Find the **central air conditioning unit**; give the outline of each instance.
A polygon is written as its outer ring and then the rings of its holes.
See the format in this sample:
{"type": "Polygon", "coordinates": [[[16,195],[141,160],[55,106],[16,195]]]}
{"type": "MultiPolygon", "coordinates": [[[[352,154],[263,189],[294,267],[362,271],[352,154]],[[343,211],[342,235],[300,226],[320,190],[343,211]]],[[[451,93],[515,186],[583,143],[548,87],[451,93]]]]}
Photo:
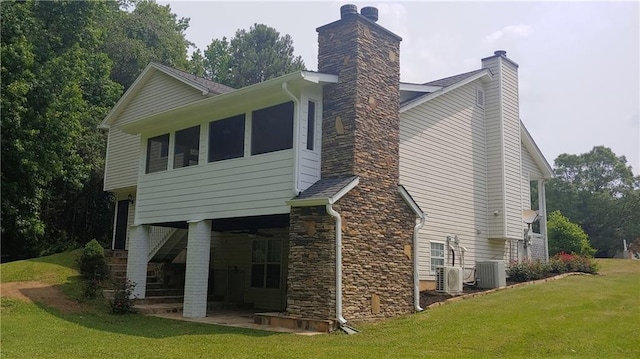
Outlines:
{"type": "Polygon", "coordinates": [[[476,270],[477,288],[498,288],[506,286],[506,275],[505,264],[503,260],[489,260],[485,261],[476,261],[476,270]]]}
{"type": "Polygon", "coordinates": [[[444,267],[440,266],[436,268],[436,291],[441,292],[449,294],[458,294],[462,293],[463,289],[463,285],[462,268],[456,267],[444,267]]]}

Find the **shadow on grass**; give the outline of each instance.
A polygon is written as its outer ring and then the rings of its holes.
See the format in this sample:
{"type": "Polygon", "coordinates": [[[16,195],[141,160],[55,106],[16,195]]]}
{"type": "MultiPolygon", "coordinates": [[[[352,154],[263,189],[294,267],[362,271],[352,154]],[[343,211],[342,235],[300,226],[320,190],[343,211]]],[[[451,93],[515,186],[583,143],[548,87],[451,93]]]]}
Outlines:
{"type": "MultiPolygon", "coordinates": [[[[82,302],[71,300],[62,294],[64,285],[36,288],[20,289],[21,293],[31,300],[35,305],[47,313],[61,320],[95,330],[117,334],[157,339],[189,335],[236,335],[258,337],[263,337],[283,334],[272,332],[232,327],[167,319],[137,314],[119,315],[111,314],[108,304],[102,299],[89,300],[82,302]]],[[[44,325],[47,318],[42,318],[44,325]]]]}
{"type": "Polygon", "coordinates": [[[58,265],[72,269],[79,269],[76,261],[78,257],[82,254],[82,249],[76,249],[71,251],[59,253],[52,255],[29,259],[29,261],[36,262],[54,264],[58,265]]]}

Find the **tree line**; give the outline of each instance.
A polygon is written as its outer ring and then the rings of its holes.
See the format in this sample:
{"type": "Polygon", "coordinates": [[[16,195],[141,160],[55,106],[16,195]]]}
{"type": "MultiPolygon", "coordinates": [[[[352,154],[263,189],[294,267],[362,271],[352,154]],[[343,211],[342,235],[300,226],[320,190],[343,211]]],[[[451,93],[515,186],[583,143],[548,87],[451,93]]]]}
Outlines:
{"type": "MultiPolygon", "coordinates": [[[[96,129],[99,123],[147,65],[152,61],[196,74],[235,88],[242,87],[305,68],[303,60],[294,54],[293,39],[263,24],[252,24],[248,30],[239,29],[232,38],[213,39],[206,49],[188,52],[194,45],[184,37],[190,18],[177,18],[168,5],[162,6],[152,1],[111,0],[105,1],[27,1],[0,1],[1,29],[1,154],[1,248],[3,261],[34,257],[81,246],[94,238],[105,246],[110,246],[113,223],[114,197],[102,189],[107,132],[96,129]]],[[[548,213],[558,210],[571,221],[580,224],[600,256],[612,255],[625,238],[629,243],[640,236],[640,179],[634,176],[624,156],[618,156],[606,147],[595,147],[591,152],[579,155],[560,154],[554,164],[556,177],[547,185],[548,213]]]]}
{"type": "Polygon", "coordinates": [[[0,1],[1,29],[1,142],[2,160],[1,167],[1,230],[2,261],[33,257],[77,247],[94,238],[107,247],[110,243],[113,223],[114,197],[102,190],[104,162],[107,132],[96,129],[99,123],[147,65],[152,61],[213,79],[218,82],[237,88],[278,76],[304,67],[303,59],[294,56],[293,42],[289,35],[281,36],[275,29],[256,23],[248,30],[238,30],[232,39],[214,39],[203,53],[197,48],[191,57],[188,53],[193,44],[184,37],[190,18],[177,18],[168,5],[162,6],[152,1],[111,0],[107,1],[28,1],[0,1]]]}

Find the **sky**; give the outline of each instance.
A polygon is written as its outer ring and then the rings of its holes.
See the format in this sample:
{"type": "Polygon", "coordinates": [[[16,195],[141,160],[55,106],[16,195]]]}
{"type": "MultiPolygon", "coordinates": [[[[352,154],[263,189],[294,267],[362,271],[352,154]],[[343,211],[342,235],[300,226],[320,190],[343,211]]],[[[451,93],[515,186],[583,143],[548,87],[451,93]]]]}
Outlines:
{"type": "Polygon", "coordinates": [[[390,2],[372,1],[309,1],[281,2],[259,1],[250,2],[196,1],[175,0],[157,2],[169,6],[177,16],[191,18],[185,37],[203,51],[213,39],[232,38],[238,29],[248,29],[255,23],[264,24],[292,37],[295,55],[301,55],[308,70],[317,70],[317,35],[316,28],[339,19],[341,5],[374,6],[380,11],[378,23],[403,38],[400,49],[401,81],[422,83],[478,69],[481,58],[491,56],[495,50],[505,50],[509,58],[519,64],[520,117],[550,164],[562,153],[579,154],[588,152],[595,146],[603,145],[610,148],[619,156],[625,156],[635,175],[640,175],[640,3],[636,1],[572,2],[547,1],[543,2],[413,1],[390,2]]]}

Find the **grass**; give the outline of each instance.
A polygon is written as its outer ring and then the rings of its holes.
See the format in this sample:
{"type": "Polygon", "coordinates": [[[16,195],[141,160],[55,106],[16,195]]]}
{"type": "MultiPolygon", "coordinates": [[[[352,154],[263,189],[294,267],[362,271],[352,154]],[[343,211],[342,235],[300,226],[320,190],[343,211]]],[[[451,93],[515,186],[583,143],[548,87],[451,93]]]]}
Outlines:
{"type": "MultiPolygon", "coordinates": [[[[114,316],[101,310],[67,315],[42,306],[2,298],[1,354],[2,358],[203,358],[316,358],[333,357],[356,358],[399,358],[522,357],[631,358],[640,357],[640,261],[620,260],[600,260],[602,275],[571,276],[560,280],[510,289],[471,299],[456,302],[414,315],[358,326],[361,332],[353,336],[335,334],[310,337],[224,327],[134,315],[114,316]]],[[[10,263],[2,265],[2,276],[33,278],[45,273],[32,273],[36,270],[46,270],[47,266],[34,266],[31,274],[25,275],[19,264],[10,263]]],[[[63,271],[55,261],[38,261],[50,265],[53,271],[63,271]]],[[[61,274],[46,274],[56,278],[61,274]]],[[[34,265],[24,260],[23,265],[34,265]]]]}

